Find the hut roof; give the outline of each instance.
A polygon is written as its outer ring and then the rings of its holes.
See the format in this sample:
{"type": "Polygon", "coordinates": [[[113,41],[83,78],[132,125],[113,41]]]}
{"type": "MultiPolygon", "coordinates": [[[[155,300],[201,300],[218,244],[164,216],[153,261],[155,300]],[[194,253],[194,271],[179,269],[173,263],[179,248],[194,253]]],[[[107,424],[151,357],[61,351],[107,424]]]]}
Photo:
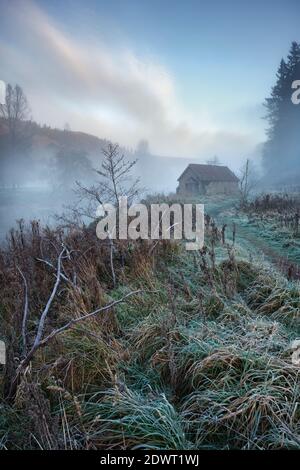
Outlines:
{"type": "Polygon", "coordinates": [[[200,181],[211,182],[238,182],[239,180],[233,172],[226,166],[215,165],[203,164],[189,164],[188,166],[181,175],[178,179],[179,180],[185,175],[188,170],[196,178],[200,181]]]}

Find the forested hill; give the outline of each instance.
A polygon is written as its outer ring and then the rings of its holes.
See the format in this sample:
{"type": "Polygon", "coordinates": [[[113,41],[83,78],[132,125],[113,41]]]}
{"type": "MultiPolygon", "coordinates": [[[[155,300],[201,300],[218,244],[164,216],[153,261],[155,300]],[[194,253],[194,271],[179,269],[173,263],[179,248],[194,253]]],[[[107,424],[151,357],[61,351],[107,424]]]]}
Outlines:
{"type": "MultiPolygon", "coordinates": [[[[92,167],[98,168],[101,163],[104,149],[108,143],[107,139],[97,137],[93,135],[67,129],[52,128],[46,125],[40,126],[36,122],[27,120],[18,123],[17,133],[12,152],[8,144],[9,140],[8,120],[0,119],[0,163],[3,167],[2,176],[0,180],[0,186],[13,186],[36,185],[37,181],[53,185],[62,184],[72,186],[75,180],[89,179],[92,175],[92,167]]],[[[177,184],[177,179],[187,165],[186,159],[169,156],[161,156],[155,155],[147,148],[128,149],[120,144],[120,150],[130,160],[138,160],[136,176],[140,178],[143,187],[156,191],[174,191],[177,184]]],[[[191,159],[188,163],[199,161],[191,159]]]]}
{"type": "MultiPolygon", "coordinates": [[[[107,140],[86,133],[64,129],[52,128],[46,125],[42,126],[33,121],[28,121],[24,123],[22,123],[25,129],[26,126],[26,132],[31,138],[31,147],[32,153],[40,152],[42,150],[49,150],[49,148],[57,149],[58,150],[63,147],[67,147],[71,150],[81,151],[91,156],[99,155],[103,146],[107,145],[107,140]]],[[[4,119],[0,119],[0,135],[5,135],[7,131],[7,125],[4,119]]]]}

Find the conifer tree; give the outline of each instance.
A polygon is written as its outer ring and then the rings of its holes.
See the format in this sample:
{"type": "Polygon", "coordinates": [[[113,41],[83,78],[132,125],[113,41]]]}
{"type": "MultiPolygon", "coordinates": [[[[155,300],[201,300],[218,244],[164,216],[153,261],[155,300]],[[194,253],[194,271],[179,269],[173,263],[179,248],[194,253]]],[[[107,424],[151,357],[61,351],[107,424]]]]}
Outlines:
{"type": "Polygon", "coordinates": [[[291,98],[292,94],[292,83],[296,80],[300,80],[300,44],[293,42],[288,56],[286,61],[282,58],[277,74],[276,84],[272,89],[270,97],[266,99],[265,104],[267,111],[266,118],[269,125],[267,132],[268,139],[264,148],[263,161],[265,169],[269,176],[280,178],[285,173],[291,172],[296,162],[300,160],[300,106],[295,106],[292,102],[291,98]]]}

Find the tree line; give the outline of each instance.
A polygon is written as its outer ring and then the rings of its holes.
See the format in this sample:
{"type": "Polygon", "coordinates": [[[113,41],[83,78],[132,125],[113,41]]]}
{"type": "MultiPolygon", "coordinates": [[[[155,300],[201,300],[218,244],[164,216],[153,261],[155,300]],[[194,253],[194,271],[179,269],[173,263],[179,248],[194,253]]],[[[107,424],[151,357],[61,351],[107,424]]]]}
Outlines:
{"type": "Polygon", "coordinates": [[[276,77],[276,82],[271,91],[270,95],[265,102],[267,113],[265,117],[268,123],[267,135],[268,139],[264,147],[263,158],[263,163],[265,171],[268,177],[274,178],[279,181],[281,177],[287,176],[291,176],[299,166],[300,156],[300,105],[296,105],[292,99],[294,90],[292,86],[294,82],[300,80],[300,43],[293,42],[286,59],[282,59],[279,66],[276,77]]]}

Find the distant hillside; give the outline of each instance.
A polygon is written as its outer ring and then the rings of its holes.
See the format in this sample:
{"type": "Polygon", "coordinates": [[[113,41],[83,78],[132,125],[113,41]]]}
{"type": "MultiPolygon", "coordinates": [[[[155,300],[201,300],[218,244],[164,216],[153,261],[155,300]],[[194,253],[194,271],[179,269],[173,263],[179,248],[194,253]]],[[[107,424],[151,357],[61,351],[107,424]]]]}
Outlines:
{"type": "MultiPolygon", "coordinates": [[[[95,166],[99,166],[99,161],[101,161],[102,151],[109,141],[86,133],[67,130],[56,129],[45,125],[41,126],[34,122],[26,122],[27,130],[32,136],[32,141],[31,154],[34,160],[38,165],[41,163],[45,164],[63,147],[71,150],[84,151],[95,166]]],[[[126,154],[128,159],[139,159],[135,168],[136,176],[140,177],[142,185],[149,190],[154,191],[175,191],[177,184],[177,179],[188,164],[189,163],[201,163],[196,159],[190,159],[153,155],[150,153],[144,155],[140,155],[131,151],[121,147],[121,151],[126,154]]],[[[0,119],[0,136],[7,132],[6,123],[0,119]]]]}
{"type": "MultiPolygon", "coordinates": [[[[32,148],[33,153],[43,150],[49,150],[49,148],[58,149],[65,147],[76,150],[82,150],[92,157],[99,155],[102,149],[107,143],[107,139],[101,139],[95,136],[80,132],[68,130],[63,130],[46,126],[39,126],[36,122],[27,123],[27,130],[32,136],[33,143],[32,148]]],[[[6,125],[4,121],[0,119],[0,136],[6,133],[6,125]]]]}

